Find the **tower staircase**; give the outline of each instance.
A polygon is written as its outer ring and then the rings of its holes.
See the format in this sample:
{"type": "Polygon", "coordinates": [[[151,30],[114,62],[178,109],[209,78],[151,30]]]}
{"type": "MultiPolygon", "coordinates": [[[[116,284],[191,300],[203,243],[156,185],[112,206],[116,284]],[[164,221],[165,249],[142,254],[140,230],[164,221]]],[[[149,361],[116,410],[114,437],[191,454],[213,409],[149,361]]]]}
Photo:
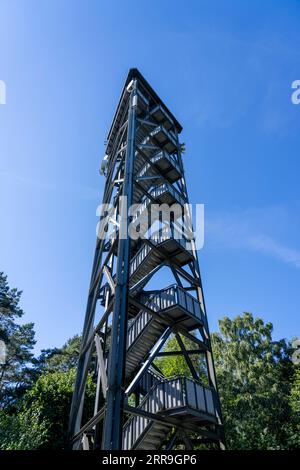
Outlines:
{"type": "Polygon", "coordinates": [[[107,139],[105,158],[101,167],[106,179],[102,203],[110,206],[110,217],[101,214],[99,224],[104,237],[97,240],[86,312],[70,419],[71,442],[74,449],[103,449],[144,450],[170,449],[177,445],[192,449],[195,444],[211,444],[224,447],[221,413],[200,273],[194,239],[191,235],[191,217],[187,208],[189,202],[182,160],[183,147],[178,138],[183,128],[137,69],[130,69],[107,139]],[[177,369],[170,378],[160,370],[157,358],[182,357],[188,372],[184,375],[177,369]],[[84,421],[86,383],[93,368],[96,387],[94,414],[84,421]],[[168,268],[175,281],[166,288],[160,274],[162,268],[168,268]],[[128,225],[136,231],[137,237],[119,237],[128,225]],[[124,214],[121,197],[126,196],[130,207],[124,214]],[[168,348],[169,338],[176,338],[177,349],[168,348]],[[150,289],[149,282],[158,283],[158,288],[150,289]]]}

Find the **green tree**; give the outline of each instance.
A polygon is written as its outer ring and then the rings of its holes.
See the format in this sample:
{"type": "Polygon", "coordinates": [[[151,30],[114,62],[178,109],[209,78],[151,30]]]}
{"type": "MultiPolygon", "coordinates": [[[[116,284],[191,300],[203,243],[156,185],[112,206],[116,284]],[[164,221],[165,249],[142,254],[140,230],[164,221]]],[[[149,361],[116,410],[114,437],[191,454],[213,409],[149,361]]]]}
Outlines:
{"type": "MultiPolygon", "coordinates": [[[[183,375],[187,377],[192,377],[190,369],[182,352],[175,335],[171,335],[164,348],[163,347],[163,351],[168,352],[179,352],[179,354],[175,355],[157,358],[155,361],[155,364],[161,371],[166,377],[170,377],[178,375],[183,375]]],[[[193,365],[197,373],[203,376],[203,381],[205,376],[204,370],[205,370],[204,358],[196,354],[190,354],[190,358],[193,365]]],[[[197,344],[190,339],[182,335],[179,335],[184,345],[186,350],[189,351],[197,349],[197,344]]]]}
{"type": "Polygon", "coordinates": [[[0,410],[9,406],[13,406],[17,399],[21,397],[30,385],[32,378],[32,370],[30,366],[33,358],[32,350],[35,343],[33,326],[33,322],[21,325],[17,323],[17,319],[19,319],[25,314],[19,305],[21,294],[16,288],[10,289],[7,281],[7,277],[0,271],[0,340],[6,345],[6,360],[0,362],[0,410]]]}
{"type": "MultiPolygon", "coordinates": [[[[67,371],[46,372],[41,375],[29,391],[27,391],[19,405],[18,413],[13,416],[2,415],[2,419],[0,419],[0,449],[62,449],[66,446],[67,440],[68,425],[71,402],[75,379],[75,369],[73,368],[67,371]]],[[[90,376],[88,379],[86,393],[86,404],[85,413],[91,415],[95,390],[95,386],[90,376]]]]}
{"type": "Polygon", "coordinates": [[[43,445],[47,431],[46,422],[43,421],[33,420],[29,414],[23,411],[19,410],[18,413],[10,414],[4,411],[0,412],[0,450],[30,450],[38,448],[43,445]]]}
{"type": "Polygon", "coordinates": [[[261,318],[254,319],[251,313],[246,313],[233,319],[226,317],[219,321],[220,333],[214,333],[212,337],[216,369],[221,400],[227,441],[229,448],[236,449],[278,449],[288,447],[288,433],[287,424],[291,418],[291,409],[289,400],[290,384],[293,368],[290,358],[289,346],[285,340],[273,341],[272,336],[273,327],[271,323],[265,324],[261,318]]]}
{"type": "Polygon", "coordinates": [[[294,448],[299,449],[300,447],[300,365],[295,365],[294,375],[293,378],[290,397],[290,404],[292,412],[292,418],[288,424],[289,434],[289,442],[290,448],[294,448]]]}
{"type": "MultiPolygon", "coordinates": [[[[169,356],[157,358],[155,361],[155,364],[161,371],[166,377],[171,377],[177,375],[185,375],[190,376],[190,372],[187,363],[182,355],[169,356]]],[[[177,341],[175,335],[172,335],[168,341],[163,349],[164,352],[170,352],[181,351],[177,341]]]]}
{"type": "Polygon", "coordinates": [[[79,335],[75,335],[75,336],[71,338],[60,348],[54,348],[50,349],[42,350],[40,356],[36,359],[34,359],[35,370],[38,374],[42,373],[46,371],[67,371],[75,367],[76,367],[79,355],[81,341],[81,337],[79,335]]]}

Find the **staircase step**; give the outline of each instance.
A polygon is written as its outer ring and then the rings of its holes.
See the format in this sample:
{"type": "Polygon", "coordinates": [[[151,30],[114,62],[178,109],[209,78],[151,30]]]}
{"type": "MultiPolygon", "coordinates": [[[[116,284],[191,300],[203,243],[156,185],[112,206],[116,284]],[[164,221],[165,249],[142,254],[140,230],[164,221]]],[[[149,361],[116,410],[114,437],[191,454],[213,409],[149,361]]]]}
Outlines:
{"type": "Polygon", "coordinates": [[[156,447],[150,444],[148,444],[142,447],[138,447],[141,449],[146,450],[156,450],[156,447]]]}
{"type": "Polygon", "coordinates": [[[152,439],[150,440],[145,444],[156,446],[154,447],[156,448],[161,444],[161,440],[157,439],[159,440],[152,439]]]}
{"type": "Polygon", "coordinates": [[[151,437],[151,442],[156,443],[157,441],[157,443],[161,442],[161,440],[165,437],[165,433],[157,434],[152,434],[152,432],[149,436],[150,439],[151,437]]]}
{"type": "Polygon", "coordinates": [[[143,336],[143,337],[145,340],[149,340],[149,344],[150,343],[154,340],[159,336],[157,333],[157,335],[150,333],[146,331],[143,336]]]}

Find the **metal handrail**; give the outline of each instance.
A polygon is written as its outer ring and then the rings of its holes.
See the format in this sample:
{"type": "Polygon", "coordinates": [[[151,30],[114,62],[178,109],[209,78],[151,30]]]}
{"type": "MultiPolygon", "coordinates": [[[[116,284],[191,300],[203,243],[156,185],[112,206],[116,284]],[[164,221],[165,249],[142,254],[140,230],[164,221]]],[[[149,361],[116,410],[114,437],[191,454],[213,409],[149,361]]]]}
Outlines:
{"type": "MultiPolygon", "coordinates": [[[[192,378],[188,378],[182,375],[178,375],[170,378],[162,378],[155,384],[151,388],[140,404],[138,408],[144,411],[149,411],[152,415],[161,411],[184,406],[198,410],[212,416],[216,416],[216,411],[213,398],[213,389],[192,378]],[[158,396],[156,400],[153,401],[154,409],[145,409],[153,396],[153,393],[162,387],[162,396],[158,396]],[[169,386],[167,390],[166,384],[170,384],[179,382],[179,389],[174,389],[179,393],[171,394],[169,386]],[[207,404],[207,393],[211,393],[211,402],[213,406],[213,411],[207,404]],[[203,400],[204,408],[199,401],[199,394],[201,397],[201,392],[202,391],[203,400]],[[175,406],[169,406],[170,400],[175,402],[175,406]],[[192,383],[194,387],[189,389],[188,383],[192,383]],[[193,393],[192,399],[189,394],[193,393]],[[161,402],[163,406],[160,406],[161,402]]],[[[124,426],[124,442],[127,437],[131,426],[131,432],[138,421],[139,436],[135,436],[133,431],[129,435],[130,439],[130,449],[146,429],[151,422],[151,417],[147,418],[143,416],[135,415],[130,417],[124,426]]]]}
{"type": "Polygon", "coordinates": [[[204,319],[204,314],[201,308],[199,301],[193,297],[190,293],[186,292],[183,288],[175,284],[173,284],[163,289],[147,292],[141,294],[141,300],[150,301],[153,306],[153,300],[154,302],[158,301],[154,311],[163,311],[177,304],[185,308],[188,313],[194,316],[199,319],[204,319]],[[172,298],[168,299],[170,301],[170,305],[163,306],[164,299],[162,297],[164,293],[174,294],[174,302],[172,298]],[[184,297],[184,302],[182,301],[184,297]]]}
{"type": "MultiPolygon", "coordinates": [[[[185,246],[189,243],[185,236],[175,229],[169,227],[165,227],[165,228],[153,233],[149,239],[149,241],[157,245],[169,239],[173,239],[179,243],[183,249],[193,254],[193,251],[185,246]],[[178,233],[178,236],[173,236],[178,233]]],[[[151,250],[151,246],[147,243],[144,243],[137,253],[132,257],[130,265],[130,274],[131,276],[141,263],[144,260],[151,250]],[[136,266],[134,268],[135,262],[136,266]]]]}
{"type": "MultiPolygon", "coordinates": [[[[177,305],[184,307],[187,313],[198,319],[203,320],[204,316],[200,303],[194,297],[179,286],[175,284],[161,290],[157,290],[142,294],[140,299],[143,304],[151,309],[154,313],[158,311],[161,312],[177,305]],[[173,298],[169,299],[170,304],[166,306],[163,306],[162,294],[169,291],[173,298]],[[184,305],[179,295],[179,292],[184,295],[184,305]],[[154,310],[153,303],[158,300],[154,310]],[[190,306],[186,300],[187,297],[190,300],[190,306]],[[192,304],[192,311],[190,307],[192,304]]],[[[142,309],[140,312],[135,318],[128,329],[127,340],[127,348],[129,349],[153,318],[149,312],[142,309]],[[144,317],[144,321],[140,320],[144,317]]]]}
{"type": "MultiPolygon", "coordinates": [[[[151,157],[150,158],[151,162],[154,164],[161,159],[164,158],[170,162],[173,166],[173,167],[177,169],[179,173],[181,172],[179,164],[176,161],[174,157],[165,150],[160,150],[160,151],[156,153],[151,157]]],[[[142,177],[146,171],[150,168],[151,168],[151,164],[147,161],[144,166],[141,167],[136,176],[138,177],[142,177]]]]}
{"type": "Polygon", "coordinates": [[[174,145],[174,146],[178,148],[178,142],[175,135],[174,136],[173,132],[168,131],[163,124],[159,124],[150,134],[151,137],[155,137],[155,134],[161,130],[167,135],[170,140],[174,145]]]}
{"type": "MultiPolygon", "coordinates": [[[[166,180],[163,184],[155,186],[148,193],[154,198],[158,197],[165,192],[169,192],[177,201],[182,207],[187,201],[182,197],[177,189],[168,182],[166,180]]],[[[132,222],[134,222],[148,206],[152,204],[151,198],[144,196],[142,200],[132,215],[132,222]]]]}

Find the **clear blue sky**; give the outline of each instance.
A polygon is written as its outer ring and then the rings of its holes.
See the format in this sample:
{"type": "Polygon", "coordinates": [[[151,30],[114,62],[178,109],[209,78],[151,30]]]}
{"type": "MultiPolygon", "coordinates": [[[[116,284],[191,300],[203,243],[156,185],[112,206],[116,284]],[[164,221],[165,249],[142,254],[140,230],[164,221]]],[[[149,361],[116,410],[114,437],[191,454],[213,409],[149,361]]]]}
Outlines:
{"type": "Polygon", "coordinates": [[[206,219],[205,247],[199,254],[211,330],[217,329],[217,319],[225,315],[233,316],[248,311],[273,323],[275,337],[300,336],[300,246],[299,193],[300,107],[291,103],[291,83],[300,77],[300,1],[247,1],[149,1],[0,0],[0,77],[7,85],[7,105],[0,105],[0,199],[1,205],[0,268],[8,274],[10,285],[23,289],[22,306],[26,313],[23,321],[34,321],[38,348],[59,346],[82,328],[95,241],[96,207],[101,199],[104,181],[98,171],[104,148],[103,144],[129,67],[138,67],[184,126],[183,139],[186,143],[185,166],[191,202],[204,202],[206,219]]]}

